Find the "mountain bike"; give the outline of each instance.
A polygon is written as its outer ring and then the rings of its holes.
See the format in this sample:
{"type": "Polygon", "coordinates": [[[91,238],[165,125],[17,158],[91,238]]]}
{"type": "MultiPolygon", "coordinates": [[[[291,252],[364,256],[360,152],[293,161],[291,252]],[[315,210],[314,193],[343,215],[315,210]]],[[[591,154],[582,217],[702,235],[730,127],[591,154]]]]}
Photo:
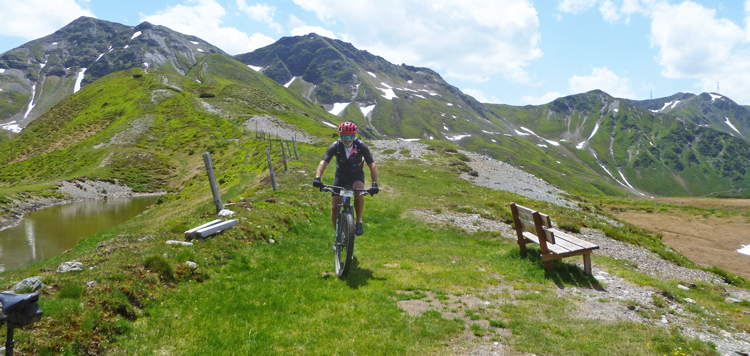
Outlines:
{"type": "Polygon", "coordinates": [[[27,326],[40,320],[43,313],[37,302],[39,297],[39,293],[23,294],[0,293],[0,303],[2,307],[0,314],[0,321],[4,320],[7,326],[7,330],[5,348],[5,356],[13,356],[14,350],[14,345],[13,334],[14,328],[27,326]]]}
{"type": "Polygon", "coordinates": [[[354,208],[352,204],[352,199],[356,196],[369,194],[372,195],[367,189],[353,189],[350,187],[341,187],[325,185],[319,190],[334,194],[343,198],[342,203],[338,205],[338,212],[336,226],[336,236],[334,246],[336,275],[341,279],[345,278],[353,262],[353,254],[355,235],[355,229],[354,208]]]}

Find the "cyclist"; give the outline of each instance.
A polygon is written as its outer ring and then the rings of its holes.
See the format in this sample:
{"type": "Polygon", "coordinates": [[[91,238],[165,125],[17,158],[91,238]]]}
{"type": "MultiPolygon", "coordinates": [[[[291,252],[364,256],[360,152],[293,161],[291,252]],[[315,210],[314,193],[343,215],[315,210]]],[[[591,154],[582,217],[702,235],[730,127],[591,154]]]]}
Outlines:
{"type": "MultiPolygon", "coordinates": [[[[367,145],[356,137],[357,127],[354,122],[343,122],[338,129],[340,138],[329,146],[317,169],[313,183],[314,187],[323,188],[321,177],[332,158],[336,156],[336,172],[333,186],[343,187],[350,186],[355,189],[364,189],[365,181],[363,167],[366,162],[370,170],[372,185],[369,191],[373,195],[379,192],[377,180],[377,168],[367,145]]],[[[357,217],[356,228],[356,235],[363,235],[362,217],[364,206],[364,197],[360,195],[354,200],[354,206],[357,217]]],[[[338,211],[337,206],[342,203],[343,197],[332,194],[332,202],[331,211],[332,221],[335,228],[338,211]]]]}

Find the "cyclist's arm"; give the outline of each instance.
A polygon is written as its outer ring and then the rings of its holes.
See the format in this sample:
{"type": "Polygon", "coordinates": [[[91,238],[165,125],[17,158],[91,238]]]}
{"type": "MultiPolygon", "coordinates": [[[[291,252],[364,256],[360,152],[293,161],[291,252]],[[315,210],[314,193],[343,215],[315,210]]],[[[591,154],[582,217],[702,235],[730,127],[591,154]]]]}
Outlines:
{"type": "Polygon", "coordinates": [[[315,177],[318,178],[322,177],[323,174],[329,163],[330,162],[324,161],[326,160],[321,160],[321,161],[318,167],[317,166],[315,177]]]}
{"type": "Polygon", "coordinates": [[[315,178],[321,178],[324,172],[332,158],[336,155],[337,149],[337,142],[335,142],[329,146],[324,156],[316,170],[315,178]]]}
{"type": "Polygon", "coordinates": [[[369,162],[369,166],[371,174],[371,182],[376,183],[378,182],[377,172],[377,168],[375,162],[371,162],[370,164],[369,162]]]}

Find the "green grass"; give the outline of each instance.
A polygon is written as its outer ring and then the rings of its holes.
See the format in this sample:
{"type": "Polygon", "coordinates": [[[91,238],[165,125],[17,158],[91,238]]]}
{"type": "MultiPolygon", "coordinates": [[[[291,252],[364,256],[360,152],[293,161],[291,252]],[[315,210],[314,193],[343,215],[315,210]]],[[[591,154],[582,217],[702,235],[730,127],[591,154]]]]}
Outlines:
{"type": "MultiPolygon", "coordinates": [[[[692,355],[715,355],[709,345],[645,325],[622,322],[612,323],[580,318],[581,311],[554,294],[557,284],[582,287],[595,283],[578,268],[556,260],[554,273],[546,273],[537,249],[531,248],[528,258],[521,258],[515,242],[487,232],[470,235],[457,228],[441,228],[410,218],[409,209],[468,210],[503,219],[506,203],[514,201],[532,207],[540,204],[510,193],[478,187],[460,179],[447,163],[428,166],[415,162],[379,162],[382,194],[366,198],[365,233],[355,244],[355,263],[346,281],[333,277],[332,229],[328,215],[329,197],[310,188],[309,180],[323,148],[301,144],[301,161],[292,161],[289,173],[278,172],[280,191],[273,193],[251,162],[233,166],[229,164],[240,146],[249,152],[266,148],[266,142],[240,140],[216,154],[217,172],[236,173],[223,188],[225,201],[240,202],[238,227],[189,247],[163,244],[166,239],[180,239],[183,229],[212,219],[213,204],[206,179],[197,176],[186,183],[181,189],[164,197],[160,204],[130,222],[81,242],[71,253],[95,269],[68,276],[45,275],[47,284],[60,285],[56,299],[46,293],[40,302],[47,318],[37,327],[48,329],[50,337],[20,331],[17,344],[23,350],[33,347],[41,354],[74,354],[105,351],[109,354],[147,355],[165,353],[185,355],[215,354],[312,355],[347,354],[390,355],[438,352],[468,328],[475,337],[491,337],[513,345],[518,350],[537,354],[582,355],[615,354],[625,346],[631,355],[650,355],[679,347],[693,347],[692,355]],[[480,293],[498,284],[497,275],[523,293],[517,296],[501,296],[496,308],[463,311],[471,323],[442,317],[438,310],[411,317],[399,308],[400,291],[413,291],[413,297],[436,291],[436,299],[480,293]],[[92,279],[99,283],[90,291],[80,287],[92,279]],[[501,329],[511,329],[510,337],[496,334],[501,329]],[[146,234],[153,234],[154,240],[136,241],[146,234]],[[187,268],[185,261],[197,262],[198,269],[187,268]],[[105,241],[107,249],[94,249],[100,241],[105,241]],[[487,319],[489,328],[472,323],[487,319]],[[420,191],[420,199],[413,199],[413,191],[420,191]],[[175,279],[164,278],[171,270],[175,279]],[[64,332],[65,325],[78,325],[64,332]]],[[[0,285],[7,284],[34,270],[61,262],[61,256],[0,275],[0,285]]],[[[592,218],[575,218],[572,211],[544,206],[551,211],[583,223],[592,218]]],[[[594,263],[611,264],[608,260],[594,256],[594,263]]],[[[714,298],[709,290],[705,297],[693,295],[693,299],[714,298]]],[[[329,170],[323,180],[333,179],[329,170]]]]}
{"type": "MultiPolygon", "coordinates": [[[[333,233],[329,217],[330,196],[311,189],[310,180],[328,142],[313,145],[298,143],[300,161],[290,161],[288,172],[281,169],[279,146],[271,148],[280,191],[270,189],[265,151],[269,144],[241,130],[242,122],[253,115],[269,112],[320,137],[331,134],[308,115],[328,115],[314,104],[310,109],[295,94],[253,73],[235,72],[256,86],[238,84],[224,68],[242,68],[232,61],[212,61],[209,55],[200,71],[190,73],[208,84],[204,86],[187,79],[181,92],[166,88],[156,73],[134,78],[130,71],[104,79],[150,94],[134,93],[121,103],[111,87],[86,86],[79,95],[58,106],[61,114],[70,109],[67,119],[50,116],[36,125],[61,126],[57,131],[28,130],[0,148],[10,158],[30,155],[28,159],[4,166],[2,194],[49,194],[50,181],[69,177],[120,178],[145,190],[164,187],[167,192],[154,207],[128,222],[83,240],[71,252],[0,274],[0,287],[6,289],[27,276],[42,274],[47,285],[40,301],[46,317],[34,327],[16,333],[19,352],[46,355],[108,354],[115,355],[222,355],[439,354],[468,329],[474,336],[495,339],[526,353],[566,355],[616,354],[627,346],[630,355],[662,354],[689,345],[696,355],[716,355],[710,345],[647,325],[582,318],[574,302],[555,296],[560,285],[587,288],[598,283],[571,264],[555,260],[554,271],[547,273],[535,247],[522,259],[515,241],[487,231],[470,234],[456,227],[444,227],[419,221],[410,211],[415,209],[478,214],[487,219],[509,222],[509,202],[544,211],[571,228],[590,227],[608,231],[612,236],[666,254],[670,253],[660,240],[628,224],[615,228],[591,213],[606,215],[599,202],[580,198],[583,211],[573,210],[474,185],[458,177],[468,166],[451,142],[435,143],[427,163],[417,160],[378,162],[381,194],[366,199],[365,235],[357,238],[354,265],[346,281],[333,277],[333,233]],[[217,218],[201,156],[210,151],[224,201],[236,213],[237,227],[190,246],[166,245],[165,240],[184,239],[183,231],[217,218]],[[427,297],[432,294],[437,304],[462,295],[493,300],[489,308],[455,308],[467,320],[444,317],[439,309],[412,316],[400,308],[398,303],[427,297]],[[149,134],[127,147],[95,150],[145,114],[153,118],[149,134]],[[52,272],[60,262],[76,259],[84,263],[83,272],[61,275],[52,272]],[[220,115],[203,112],[197,98],[207,91],[216,95],[200,99],[231,114],[220,115]],[[120,155],[111,168],[98,166],[109,151],[120,155]],[[153,103],[150,89],[170,91],[170,95],[153,103]],[[63,145],[47,153],[34,145],[47,142],[63,145]],[[107,113],[123,114],[101,122],[92,118],[107,113]],[[513,287],[514,293],[496,291],[497,286],[513,287]],[[89,126],[88,137],[74,136],[89,126]],[[129,155],[143,155],[144,159],[124,159],[129,155]]],[[[617,261],[593,255],[594,263],[681,299],[688,297],[723,314],[713,325],[748,325],[744,309],[721,306],[721,291],[702,285],[694,292],[680,292],[673,284],[646,277],[617,261]]],[[[333,168],[322,177],[325,182],[333,181],[333,168]]],[[[539,156],[539,163],[548,163],[551,157],[539,156]]],[[[690,264],[677,254],[669,257],[690,264]]]]}

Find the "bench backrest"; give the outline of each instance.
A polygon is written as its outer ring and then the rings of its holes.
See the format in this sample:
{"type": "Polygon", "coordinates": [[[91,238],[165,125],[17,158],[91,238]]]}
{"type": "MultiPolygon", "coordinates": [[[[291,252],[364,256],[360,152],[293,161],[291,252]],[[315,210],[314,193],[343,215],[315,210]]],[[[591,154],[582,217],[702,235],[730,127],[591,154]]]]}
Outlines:
{"type": "Polygon", "coordinates": [[[555,244],[555,238],[553,232],[546,230],[552,227],[550,216],[513,203],[511,205],[511,209],[516,227],[517,233],[524,231],[530,232],[540,238],[540,243],[542,238],[550,243],[555,244]],[[537,226],[538,222],[542,226],[537,226]]]}

